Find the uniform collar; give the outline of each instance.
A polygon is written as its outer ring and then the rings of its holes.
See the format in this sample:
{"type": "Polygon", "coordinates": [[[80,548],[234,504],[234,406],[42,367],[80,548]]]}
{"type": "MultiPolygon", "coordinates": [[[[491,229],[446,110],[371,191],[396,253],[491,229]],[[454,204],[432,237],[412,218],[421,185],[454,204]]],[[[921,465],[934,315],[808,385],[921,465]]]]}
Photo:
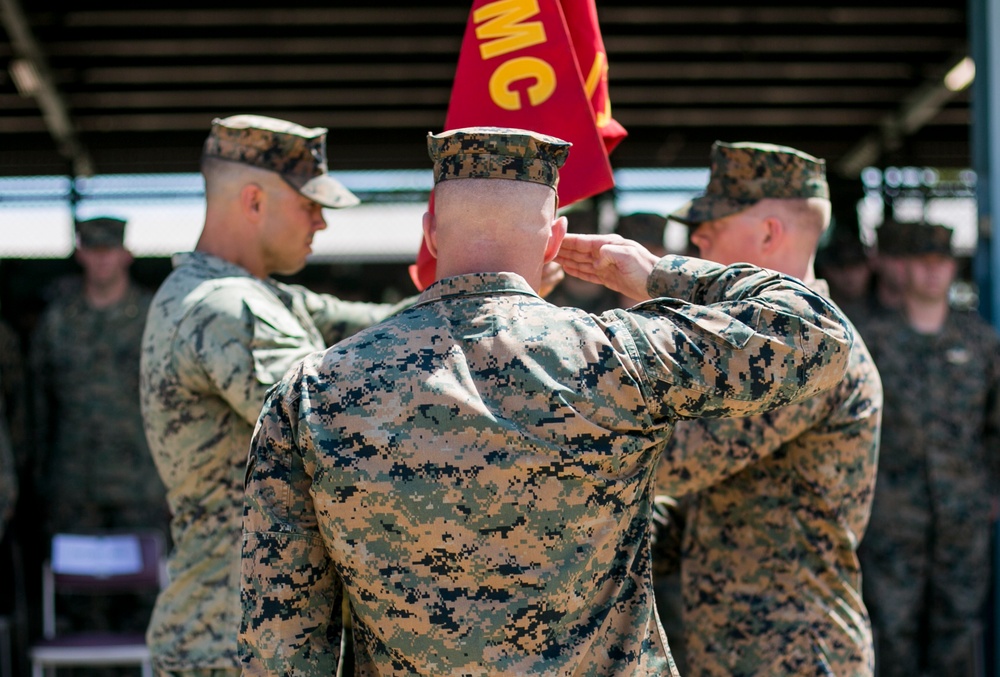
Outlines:
{"type": "Polygon", "coordinates": [[[518,294],[534,296],[540,298],[523,277],[514,273],[504,272],[479,273],[460,275],[439,280],[427,288],[420,296],[417,303],[422,304],[450,297],[504,294],[518,294]]]}
{"type": "Polygon", "coordinates": [[[198,272],[210,277],[253,277],[246,269],[236,264],[208,253],[197,251],[176,253],[172,258],[172,264],[175,269],[190,266],[198,272]]]}

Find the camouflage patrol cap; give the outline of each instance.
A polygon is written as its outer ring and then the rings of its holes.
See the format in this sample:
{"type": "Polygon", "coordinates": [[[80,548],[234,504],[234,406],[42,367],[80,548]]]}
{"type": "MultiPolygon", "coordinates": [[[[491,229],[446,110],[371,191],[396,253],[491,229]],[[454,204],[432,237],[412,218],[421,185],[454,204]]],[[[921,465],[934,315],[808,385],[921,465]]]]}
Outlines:
{"type": "Polygon", "coordinates": [[[912,222],[899,222],[891,219],[886,221],[876,229],[877,252],[882,255],[901,257],[911,253],[913,241],[917,224],[912,222]]]}
{"type": "Polygon", "coordinates": [[[667,223],[667,217],[655,213],[637,212],[620,216],[615,227],[615,232],[625,238],[636,241],[647,246],[664,247],[664,235],[667,223]]]}
{"type": "Polygon", "coordinates": [[[325,207],[340,208],[357,205],[360,200],[328,173],[326,150],[327,128],[308,128],[286,121],[258,115],[237,115],[222,119],[214,118],[211,132],[203,147],[203,158],[215,158],[242,163],[278,173],[284,180],[301,194],[325,207]]]}
{"type": "Polygon", "coordinates": [[[949,227],[939,224],[919,223],[914,225],[913,234],[909,254],[915,256],[934,254],[949,256],[954,256],[951,245],[953,230],[949,227]]]}
{"type": "Polygon", "coordinates": [[[717,141],[712,145],[710,179],[705,194],[690,201],[671,214],[669,218],[688,225],[693,225],[722,218],[749,208],[762,199],[829,198],[829,189],[826,177],[825,161],[789,147],[763,143],[743,142],[731,144],[717,141]]]}
{"type": "Polygon", "coordinates": [[[494,127],[471,127],[446,131],[440,134],[427,133],[428,153],[434,164],[434,182],[466,178],[492,178],[524,181],[546,185],[555,188],[558,182],[558,170],[566,161],[571,143],[557,138],[522,129],[494,127]]]}
{"type": "Polygon", "coordinates": [[[75,228],[78,247],[86,248],[109,247],[107,248],[124,247],[124,232],[127,221],[112,217],[100,217],[75,222],[75,228]]]}

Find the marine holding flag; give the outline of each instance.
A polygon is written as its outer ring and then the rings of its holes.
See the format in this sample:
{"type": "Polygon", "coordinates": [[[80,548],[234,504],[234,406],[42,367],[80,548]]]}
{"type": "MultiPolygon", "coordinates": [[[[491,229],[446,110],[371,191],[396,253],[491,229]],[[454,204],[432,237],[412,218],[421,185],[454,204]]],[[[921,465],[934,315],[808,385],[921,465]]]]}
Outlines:
{"type": "MultiPolygon", "coordinates": [[[[562,207],[613,188],[614,182],[608,154],[627,136],[626,130],[611,117],[608,89],[608,66],[594,0],[475,0],[472,6],[457,67],[445,128],[450,129],[483,125],[527,129],[565,139],[573,144],[573,152],[560,172],[557,204],[562,207]]],[[[423,242],[415,265],[410,268],[411,277],[420,291],[434,281],[435,261],[423,242]]]]}

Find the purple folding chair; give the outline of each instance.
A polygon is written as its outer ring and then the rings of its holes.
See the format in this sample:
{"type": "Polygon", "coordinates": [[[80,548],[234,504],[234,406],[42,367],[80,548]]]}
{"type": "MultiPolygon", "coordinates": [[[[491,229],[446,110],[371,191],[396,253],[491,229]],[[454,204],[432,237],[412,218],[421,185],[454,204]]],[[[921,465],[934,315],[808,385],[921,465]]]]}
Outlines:
{"type": "Polygon", "coordinates": [[[165,549],[163,534],[155,532],[137,532],[125,534],[116,532],[115,537],[134,537],[138,542],[138,556],[137,568],[89,573],[78,571],[55,571],[51,561],[46,561],[43,567],[43,639],[33,645],[29,652],[32,665],[32,677],[42,677],[46,674],[52,675],[57,667],[119,666],[132,665],[140,667],[142,677],[152,677],[153,673],[149,651],[143,633],[79,632],[56,634],[56,605],[58,596],[67,594],[88,595],[104,595],[162,590],[166,582],[165,549]]]}

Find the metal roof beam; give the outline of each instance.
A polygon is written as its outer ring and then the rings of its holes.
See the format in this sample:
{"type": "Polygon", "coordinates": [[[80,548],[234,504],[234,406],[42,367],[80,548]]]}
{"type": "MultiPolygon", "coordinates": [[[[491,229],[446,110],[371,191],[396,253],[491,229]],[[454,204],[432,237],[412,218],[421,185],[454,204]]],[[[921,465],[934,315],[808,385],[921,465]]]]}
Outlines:
{"type": "Polygon", "coordinates": [[[60,154],[71,162],[73,173],[78,176],[88,176],[94,174],[94,168],[88,152],[79,139],[65,102],[55,85],[43,51],[33,35],[17,0],[0,0],[0,17],[11,41],[14,53],[18,57],[10,63],[11,75],[22,96],[33,96],[42,112],[47,129],[55,141],[60,154]]]}

